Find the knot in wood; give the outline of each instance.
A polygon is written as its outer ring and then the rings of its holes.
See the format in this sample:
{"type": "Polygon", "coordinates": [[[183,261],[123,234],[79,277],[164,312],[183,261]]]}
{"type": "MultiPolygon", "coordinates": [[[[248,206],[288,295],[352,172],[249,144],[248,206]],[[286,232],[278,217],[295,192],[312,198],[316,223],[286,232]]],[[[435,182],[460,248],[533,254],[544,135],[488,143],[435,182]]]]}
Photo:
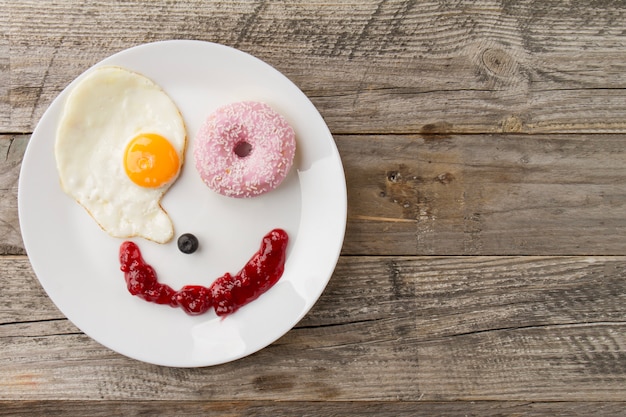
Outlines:
{"type": "Polygon", "coordinates": [[[489,48],[482,52],[482,62],[486,69],[495,75],[500,76],[509,76],[513,74],[515,65],[516,64],[513,58],[509,54],[502,50],[497,48],[489,48]]]}
{"type": "Polygon", "coordinates": [[[388,172],[387,173],[387,178],[390,182],[395,183],[401,180],[401,174],[397,171],[390,171],[388,172]]]}
{"type": "Polygon", "coordinates": [[[508,133],[517,132],[521,132],[523,129],[523,124],[522,120],[518,117],[514,115],[511,115],[502,120],[502,132],[508,133]]]}

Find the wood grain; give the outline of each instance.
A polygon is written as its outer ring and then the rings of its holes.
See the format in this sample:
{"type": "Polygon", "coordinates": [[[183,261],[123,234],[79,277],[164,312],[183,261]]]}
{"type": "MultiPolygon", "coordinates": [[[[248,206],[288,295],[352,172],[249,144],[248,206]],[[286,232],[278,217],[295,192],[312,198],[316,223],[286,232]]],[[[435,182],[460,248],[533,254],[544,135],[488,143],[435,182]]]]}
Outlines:
{"type": "Polygon", "coordinates": [[[626,158],[623,135],[491,135],[336,136],[348,183],[348,228],[343,250],[345,254],[467,255],[598,254],[623,254],[626,249],[626,202],[623,185],[626,179],[626,158]]]}
{"type": "Polygon", "coordinates": [[[622,401],[626,392],[626,307],[625,257],[342,257],[326,291],[310,313],[289,333],[264,350],[236,362],[203,369],[180,369],[159,367],[137,362],[107,350],[80,332],[61,316],[40,288],[25,257],[0,257],[0,291],[13,303],[3,307],[0,316],[0,400],[70,400],[93,399],[252,401],[481,401],[525,400],[540,401],[622,401]]]}
{"type": "Polygon", "coordinates": [[[13,133],[31,132],[50,102],[72,79],[103,58],[137,44],[167,39],[199,39],[234,46],[267,61],[293,80],[313,101],[335,134],[399,133],[572,132],[626,132],[624,90],[626,86],[626,9],[621,2],[542,2],[529,0],[517,2],[491,0],[444,2],[395,1],[340,3],[300,1],[262,2],[210,2],[192,0],[155,4],[150,1],[80,3],[69,0],[42,3],[32,0],[1,2],[12,11],[3,22],[4,65],[0,65],[0,83],[8,92],[0,93],[0,132],[13,133]]]}
{"type": "MultiPolygon", "coordinates": [[[[5,127],[10,126],[11,112],[11,103],[9,94],[10,88],[10,84],[8,80],[10,77],[10,69],[9,65],[10,59],[9,22],[9,13],[4,12],[0,14],[0,126],[5,127]]],[[[0,5],[4,8],[4,2],[0,1],[0,5]]]]}
{"type": "Polygon", "coordinates": [[[453,416],[626,415],[626,197],[623,186],[626,180],[626,5],[623,1],[394,0],[343,2],[290,0],[270,1],[74,1],[0,0],[0,401],[0,415],[170,415],[453,416]],[[98,344],[70,323],[48,298],[32,272],[19,231],[17,193],[19,170],[29,136],[48,105],[75,77],[105,57],[135,45],[167,39],[199,39],[236,47],[268,62],[297,84],[317,107],[331,129],[343,160],[348,188],[348,224],[342,254],[329,285],[314,308],[296,327],[266,349],[240,360],[211,368],[179,369],[154,366],[128,359],[98,344]]]}
{"type": "Polygon", "coordinates": [[[19,171],[20,171],[21,163],[28,141],[28,137],[19,135],[0,135],[0,237],[0,255],[11,254],[25,254],[19,226],[17,198],[19,171]]]}
{"type": "MultiPolygon", "coordinates": [[[[532,135],[493,134],[489,135],[367,135],[336,135],[335,139],[343,161],[348,189],[348,222],[343,255],[527,255],[540,254],[563,255],[620,255],[626,251],[626,194],[622,185],[626,180],[626,149],[623,145],[624,135],[532,135]]],[[[20,162],[29,137],[12,135],[0,137],[0,155],[5,154],[5,159],[0,158],[0,188],[4,196],[0,203],[0,230],[6,237],[0,244],[0,252],[8,254],[23,254],[24,250],[19,231],[16,198],[20,162]]]]}
{"type": "Polygon", "coordinates": [[[166,401],[46,401],[0,402],[0,416],[31,415],[44,415],[50,417],[64,417],[70,415],[87,415],[95,417],[108,417],[115,415],[131,417],[148,415],[181,416],[219,415],[233,417],[256,416],[296,416],[300,417],[351,416],[365,417],[369,416],[384,417],[427,416],[431,417],[462,416],[472,417],[509,416],[524,417],[543,416],[586,417],[591,415],[599,417],[612,417],[626,414],[626,404],[622,402],[578,402],[574,403],[552,402],[504,402],[494,401],[472,402],[376,402],[372,401],[344,402],[260,401],[188,401],[184,402],[166,401]]]}

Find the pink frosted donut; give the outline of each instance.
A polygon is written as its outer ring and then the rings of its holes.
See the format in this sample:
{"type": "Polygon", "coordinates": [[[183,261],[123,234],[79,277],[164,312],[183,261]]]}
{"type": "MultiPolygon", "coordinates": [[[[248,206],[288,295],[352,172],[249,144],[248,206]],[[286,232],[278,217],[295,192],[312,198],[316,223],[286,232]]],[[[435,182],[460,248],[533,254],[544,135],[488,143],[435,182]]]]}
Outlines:
{"type": "Polygon", "coordinates": [[[240,197],[251,197],[260,195],[275,188],[283,181],[292,165],[296,146],[294,130],[283,117],[265,104],[260,102],[246,101],[226,105],[211,113],[200,128],[195,140],[194,155],[196,167],[203,181],[213,190],[225,196],[240,197]]]}

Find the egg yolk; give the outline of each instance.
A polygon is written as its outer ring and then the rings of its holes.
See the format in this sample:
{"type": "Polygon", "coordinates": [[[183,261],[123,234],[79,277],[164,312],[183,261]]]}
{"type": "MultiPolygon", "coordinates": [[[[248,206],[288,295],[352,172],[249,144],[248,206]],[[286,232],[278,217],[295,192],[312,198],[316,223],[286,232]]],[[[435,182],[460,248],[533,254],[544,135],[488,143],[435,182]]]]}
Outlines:
{"type": "Polygon", "coordinates": [[[127,146],[124,156],[124,165],[127,176],[136,184],[143,187],[154,188],[164,185],[171,181],[176,176],[179,171],[180,165],[179,157],[176,151],[170,142],[162,136],[152,133],[145,133],[137,136],[132,139],[127,146]]]}

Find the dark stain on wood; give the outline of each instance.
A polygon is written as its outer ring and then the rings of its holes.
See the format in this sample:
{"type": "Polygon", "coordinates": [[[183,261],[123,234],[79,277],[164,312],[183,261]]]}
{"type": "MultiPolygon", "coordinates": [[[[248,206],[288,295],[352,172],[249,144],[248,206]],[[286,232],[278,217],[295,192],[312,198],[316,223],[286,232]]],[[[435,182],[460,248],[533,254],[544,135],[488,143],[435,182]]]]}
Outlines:
{"type": "Polygon", "coordinates": [[[245,40],[250,36],[250,32],[261,14],[266,5],[266,1],[258,1],[253,9],[250,13],[242,15],[239,24],[236,26],[239,28],[239,32],[233,46],[238,47],[245,40]]]}
{"type": "Polygon", "coordinates": [[[389,271],[389,278],[394,295],[397,299],[402,297],[402,293],[401,288],[402,284],[400,276],[400,272],[397,265],[394,261],[389,261],[387,264],[389,271]]]}
{"type": "Polygon", "coordinates": [[[279,374],[267,374],[255,377],[252,382],[254,387],[257,391],[288,391],[292,389],[296,384],[293,375],[279,374]]]}
{"type": "Polygon", "coordinates": [[[321,398],[327,400],[333,399],[339,397],[341,390],[334,386],[330,384],[325,382],[321,379],[317,379],[306,384],[307,390],[314,392],[321,398]]]}
{"type": "Polygon", "coordinates": [[[425,142],[437,142],[451,138],[452,128],[452,124],[445,122],[441,121],[441,122],[430,123],[422,126],[420,133],[425,142]]]}

